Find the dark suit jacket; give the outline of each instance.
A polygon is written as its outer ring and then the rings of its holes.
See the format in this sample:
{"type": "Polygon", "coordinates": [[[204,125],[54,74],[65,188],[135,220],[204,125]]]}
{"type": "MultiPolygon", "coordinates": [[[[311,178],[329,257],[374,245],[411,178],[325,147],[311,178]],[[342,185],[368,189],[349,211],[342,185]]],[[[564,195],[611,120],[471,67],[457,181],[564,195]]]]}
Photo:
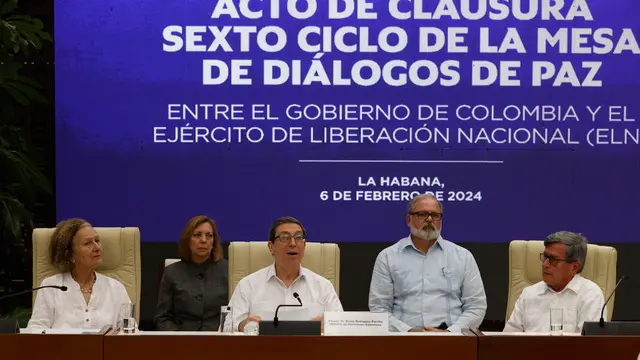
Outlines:
{"type": "Polygon", "coordinates": [[[155,320],[157,330],[174,331],[215,331],[219,329],[221,307],[228,304],[228,269],[227,260],[221,259],[217,263],[210,260],[201,264],[185,261],[181,261],[167,266],[163,274],[159,291],[155,320]]]}

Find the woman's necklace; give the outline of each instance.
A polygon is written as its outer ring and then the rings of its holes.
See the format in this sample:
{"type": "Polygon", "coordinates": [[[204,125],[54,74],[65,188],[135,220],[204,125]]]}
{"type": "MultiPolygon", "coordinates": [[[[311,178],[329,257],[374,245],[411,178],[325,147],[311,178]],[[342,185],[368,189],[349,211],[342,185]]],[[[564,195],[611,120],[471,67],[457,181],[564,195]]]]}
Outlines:
{"type": "Polygon", "coordinates": [[[93,286],[94,285],[96,281],[96,276],[94,272],[94,274],[93,280],[90,286],[91,287],[86,288],[82,288],[84,287],[80,286],[80,291],[84,294],[92,294],[92,290],[93,286]]]}

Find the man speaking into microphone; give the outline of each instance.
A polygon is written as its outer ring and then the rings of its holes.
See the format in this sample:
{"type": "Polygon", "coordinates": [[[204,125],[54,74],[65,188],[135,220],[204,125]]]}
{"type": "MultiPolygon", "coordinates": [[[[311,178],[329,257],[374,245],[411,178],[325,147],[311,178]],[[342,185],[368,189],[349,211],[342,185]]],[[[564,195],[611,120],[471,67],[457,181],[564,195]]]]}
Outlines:
{"type": "Polygon", "coordinates": [[[598,321],[605,304],[603,292],[597,284],[580,276],[585,264],[588,246],[586,238],[578,234],[566,231],[561,231],[550,235],[544,241],[545,250],[540,255],[542,266],[543,280],[535,284],[525,288],[516,302],[515,307],[503,331],[508,332],[549,332],[550,326],[550,308],[556,308],[563,309],[563,331],[570,333],[580,333],[585,321],[598,321]]]}
{"type": "MultiPolygon", "coordinates": [[[[287,312],[297,312],[299,316],[305,317],[297,320],[313,320],[322,321],[322,317],[325,311],[334,312],[343,311],[342,305],[330,281],[323,277],[301,266],[305,251],[307,234],[300,221],[292,217],[283,217],[274,221],[269,232],[268,247],[274,259],[273,264],[243,278],[236,287],[229,302],[233,313],[233,331],[243,331],[246,323],[272,319],[265,316],[272,317],[277,307],[281,305],[299,305],[295,307],[282,307],[279,311],[280,317],[284,318],[287,312]]],[[[225,326],[229,326],[228,321],[225,326]]]]}

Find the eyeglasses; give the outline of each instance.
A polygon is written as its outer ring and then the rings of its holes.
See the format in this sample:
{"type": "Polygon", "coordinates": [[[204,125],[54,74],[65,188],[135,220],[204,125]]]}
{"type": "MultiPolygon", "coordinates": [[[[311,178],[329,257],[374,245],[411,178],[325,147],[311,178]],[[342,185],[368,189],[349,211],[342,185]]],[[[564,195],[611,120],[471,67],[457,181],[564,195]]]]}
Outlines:
{"type": "Polygon", "coordinates": [[[548,255],[544,253],[541,253],[540,255],[540,259],[544,264],[544,261],[548,259],[550,264],[555,266],[556,264],[557,266],[558,262],[563,262],[572,263],[573,261],[565,259],[559,259],[548,255]]]}
{"type": "Polygon", "coordinates": [[[410,212],[409,215],[416,216],[420,219],[425,220],[430,216],[431,217],[433,221],[438,221],[442,219],[443,214],[438,212],[410,212]]]}
{"type": "Polygon", "coordinates": [[[297,244],[303,243],[305,240],[305,235],[301,234],[297,234],[293,235],[287,233],[283,233],[283,234],[278,235],[274,238],[277,240],[281,243],[285,244],[290,243],[291,239],[293,238],[297,244]]]}

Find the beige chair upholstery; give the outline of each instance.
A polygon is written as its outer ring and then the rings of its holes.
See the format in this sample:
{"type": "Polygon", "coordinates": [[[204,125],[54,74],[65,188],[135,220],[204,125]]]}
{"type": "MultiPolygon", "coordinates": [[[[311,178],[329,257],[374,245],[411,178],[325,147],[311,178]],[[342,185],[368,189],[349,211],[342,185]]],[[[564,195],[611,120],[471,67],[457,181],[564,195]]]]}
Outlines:
{"type": "MultiPolygon", "coordinates": [[[[135,305],[135,319],[139,322],[140,307],[141,275],[140,246],[140,233],[138,228],[106,228],[96,227],[95,230],[99,233],[103,250],[103,262],[96,270],[104,275],[119,280],[125,287],[131,300],[135,305]]],[[[33,286],[39,285],[43,279],[58,272],[51,264],[49,260],[49,244],[54,228],[38,228],[33,231],[32,237],[33,245],[33,286]]],[[[35,292],[32,300],[35,302],[35,292]]]]}
{"type": "MultiPolygon", "coordinates": [[[[270,252],[266,241],[254,241],[250,242],[231,242],[228,249],[229,261],[229,296],[231,296],[238,282],[244,277],[273,263],[273,258],[270,252]]],[[[307,242],[302,265],[314,272],[325,277],[332,283],[337,294],[339,295],[340,265],[340,251],[338,245],[334,243],[319,243],[307,242]]]]}
{"type": "Polygon", "coordinates": [[[180,261],[180,259],[167,258],[169,259],[165,259],[164,266],[165,267],[166,267],[172,264],[180,261]]]}
{"type": "MultiPolygon", "coordinates": [[[[540,255],[544,250],[544,241],[531,241],[515,240],[510,243],[509,252],[509,288],[506,318],[508,320],[514,308],[516,302],[525,287],[532,285],[542,280],[542,273],[540,255]]],[[[606,299],[614,289],[616,281],[617,250],[612,247],[589,244],[585,266],[580,275],[598,284],[603,291],[606,299]]],[[[614,294],[607,306],[607,319],[611,319],[614,307],[614,294]]]]}

